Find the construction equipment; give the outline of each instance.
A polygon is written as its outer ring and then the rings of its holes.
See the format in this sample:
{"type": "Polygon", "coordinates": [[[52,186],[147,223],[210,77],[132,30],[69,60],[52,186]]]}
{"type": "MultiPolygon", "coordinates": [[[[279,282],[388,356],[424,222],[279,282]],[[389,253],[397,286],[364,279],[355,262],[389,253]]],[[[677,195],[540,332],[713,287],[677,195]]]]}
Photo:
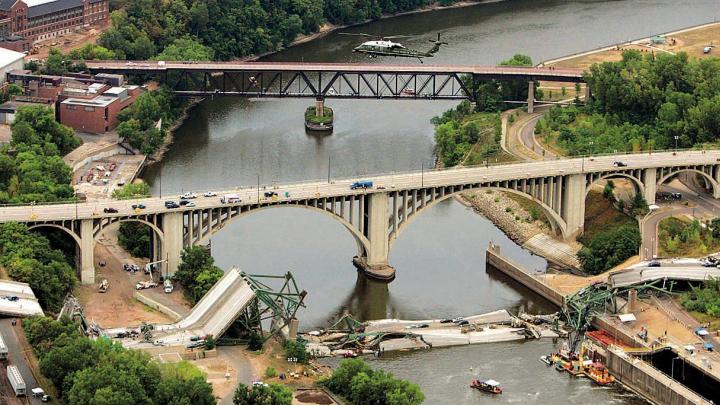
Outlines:
{"type": "Polygon", "coordinates": [[[99,287],[99,293],[103,293],[107,292],[109,285],[108,281],[107,279],[103,279],[99,287]]]}

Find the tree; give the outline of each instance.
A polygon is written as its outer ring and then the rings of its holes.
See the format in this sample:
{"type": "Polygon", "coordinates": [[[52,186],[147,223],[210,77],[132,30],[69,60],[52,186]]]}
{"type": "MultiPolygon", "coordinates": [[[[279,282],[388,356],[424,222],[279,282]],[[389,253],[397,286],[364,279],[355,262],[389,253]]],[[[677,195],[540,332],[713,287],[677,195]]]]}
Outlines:
{"type": "Polygon", "coordinates": [[[282,385],[274,383],[268,384],[255,384],[251,388],[241,383],[236,388],[233,398],[233,405],[290,405],[292,402],[292,391],[288,388],[282,385]]]}
{"type": "Polygon", "coordinates": [[[175,274],[175,278],[184,286],[189,299],[193,302],[199,301],[212,286],[221,278],[224,273],[221,269],[214,265],[214,260],[206,248],[200,246],[194,246],[183,249],[181,256],[181,263],[178,270],[175,274]]]}
{"type": "Polygon", "coordinates": [[[341,362],[339,366],[328,379],[322,383],[333,392],[351,400],[353,404],[359,405],[366,404],[393,405],[418,405],[424,401],[424,395],[418,386],[407,381],[399,379],[381,370],[373,371],[362,359],[346,359],[341,362]]]}
{"type": "Polygon", "coordinates": [[[309,354],[306,348],[306,342],[303,340],[298,339],[294,340],[287,340],[284,345],[285,354],[287,358],[294,358],[299,363],[304,364],[308,363],[309,359],[309,354]]]}
{"type": "MultiPolygon", "coordinates": [[[[176,39],[154,58],[158,60],[171,61],[203,61],[212,60],[214,56],[214,51],[210,48],[202,44],[195,39],[187,37],[176,39]]],[[[195,3],[199,5],[203,3],[195,3]]]]}
{"type": "Polygon", "coordinates": [[[204,377],[194,377],[187,380],[183,380],[175,377],[167,377],[162,379],[158,385],[154,400],[156,404],[198,405],[214,405],[216,401],[213,395],[212,386],[206,381],[204,377]]]}
{"type": "Polygon", "coordinates": [[[51,143],[57,146],[59,153],[65,154],[78,147],[81,143],[80,139],[75,135],[72,129],[57,122],[53,110],[48,107],[40,106],[29,106],[19,108],[16,114],[15,119],[11,127],[13,134],[13,144],[17,145],[21,143],[25,143],[29,146],[34,144],[51,143]],[[15,135],[16,128],[24,133],[18,135],[17,141],[15,135]],[[28,127],[34,131],[33,136],[28,136],[28,127]]]}
{"type": "Polygon", "coordinates": [[[638,225],[624,225],[603,232],[597,233],[593,238],[588,241],[583,241],[584,247],[578,252],[578,258],[582,266],[583,270],[591,274],[599,274],[621,263],[631,256],[636,255],[639,249],[641,240],[638,225]]]}
{"type": "Polygon", "coordinates": [[[123,199],[144,198],[150,196],[150,188],[148,184],[139,180],[138,182],[125,184],[123,187],[114,190],[112,194],[112,198],[117,199],[123,199]]]}
{"type": "Polygon", "coordinates": [[[64,385],[65,380],[75,372],[94,366],[97,360],[98,353],[92,343],[89,339],[80,339],[78,335],[74,333],[70,335],[63,334],[55,339],[53,347],[41,358],[40,367],[42,374],[51,379],[56,387],[61,390],[64,385]]]}

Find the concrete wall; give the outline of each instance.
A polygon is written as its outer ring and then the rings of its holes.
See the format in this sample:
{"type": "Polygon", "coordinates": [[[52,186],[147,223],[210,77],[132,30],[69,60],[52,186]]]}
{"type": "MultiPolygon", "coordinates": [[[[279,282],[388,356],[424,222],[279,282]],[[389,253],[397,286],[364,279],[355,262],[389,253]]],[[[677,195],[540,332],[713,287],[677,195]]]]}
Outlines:
{"type": "Polygon", "coordinates": [[[611,373],[626,386],[655,403],[670,405],[710,404],[711,403],[700,396],[640,359],[630,357],[625,353],[616,349],[608,349],[607,354],[606,365],[611,373]]]}
{"type": "Polygon", "coordinates": [[[492,245],[486,251],[486,263],[492,266],[543,297],[559,307],[562,307],[564,303],[564,295],[551,287],[543,283],[531,275],[522,270],[522,268],[500,255],[500,246],[492,245]]]}

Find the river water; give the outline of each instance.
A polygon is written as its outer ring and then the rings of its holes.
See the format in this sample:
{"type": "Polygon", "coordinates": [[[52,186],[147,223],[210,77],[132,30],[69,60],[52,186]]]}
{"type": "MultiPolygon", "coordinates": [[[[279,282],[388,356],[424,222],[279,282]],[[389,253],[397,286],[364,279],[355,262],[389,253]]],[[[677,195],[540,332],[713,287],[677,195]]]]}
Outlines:
{"type": "MultiPolygon", "coordinates": [[[[344,228],[325,215],[297,208],[271,208],[234,221],[212,239],[212,254],[222,268],[236,265],[249,273],[278,274],[291,270],[302,289],[308,290],[307,307],[300,315],[302,329],[326,325],[346,308],[361,320],[394,317],[422,319],[474,314],[499,309],[545,312],[553,310],[546,302],[498,274],[485,272],[484,251],[490,240],[501,245],[504,253],[527,268],[543,268],[546,262],[515,245],[490,222],[451,199],[425,212],[401,235],[390,252],[390,263],[397,268],[397,279],[388,285],[360,278],[349,261],[356,252],[355,241],[344,228]]],[[[201,190],[255,184],[259,175],[263,184],[325,178],[331,176],[359,176],[427,167],[434,163],[432,117],[455,105],[449,101],[422,101],[330,100],[336,115],[335,132],[326,138],[304,134],[303,113],[310,100],[249,100],[218,98],[200,103],[176,133],[175,141],[161,163],[150,168],[146,174],[155,194],[175,194],[183,190],[201,190]]],[[[720,17],[718,0],[680,1],[562,1],[514,0],[394,18],[350,28],[346,32],[392,35],[419,34],[402,42],[410,48],[425,49],[438,31],[449,44],[426,63],[495,64],[520,52],[539,61],[711,21],[720,17]]],[[[374,365],[420,384],[430,404],[457,404],[490,402],[557,403],[624,403],[638,401],[621,390],[601,389],[546,369],[537,357],[552,350],[552,341],[534,341],[523,343],[493,344],[396,355],[373,361],[374,365]],[[479,375],[499,379],[506,389],[502,397],[492,399],[467,388],[471,377],[479,375]]],[[[299,61],[417,63],[406,59],[368,59],[350,52],[359,38],[333,34],[265,58],[274,61],[299,61]]]]}

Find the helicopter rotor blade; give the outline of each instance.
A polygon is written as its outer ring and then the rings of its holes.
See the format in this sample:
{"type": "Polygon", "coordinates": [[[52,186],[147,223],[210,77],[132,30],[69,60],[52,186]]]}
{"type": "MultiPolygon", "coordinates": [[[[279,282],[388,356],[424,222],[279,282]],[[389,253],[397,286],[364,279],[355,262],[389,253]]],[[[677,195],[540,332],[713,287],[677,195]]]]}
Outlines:
{"type": "Polygon", "coordinates": [[[391,39],[408,38],[412,38],[420,36],[417,34],[412,34],[410,35],[398,35],[388,36],[384,36],[381,38],[387,39],[391,39]]]}
{"type": "Polygon", "coordinates": [[[350,33],[340,32],[339,35],[355,36],[372,37],[378,37],[377,35],[373,35],[364,33],[350,33]]]}

